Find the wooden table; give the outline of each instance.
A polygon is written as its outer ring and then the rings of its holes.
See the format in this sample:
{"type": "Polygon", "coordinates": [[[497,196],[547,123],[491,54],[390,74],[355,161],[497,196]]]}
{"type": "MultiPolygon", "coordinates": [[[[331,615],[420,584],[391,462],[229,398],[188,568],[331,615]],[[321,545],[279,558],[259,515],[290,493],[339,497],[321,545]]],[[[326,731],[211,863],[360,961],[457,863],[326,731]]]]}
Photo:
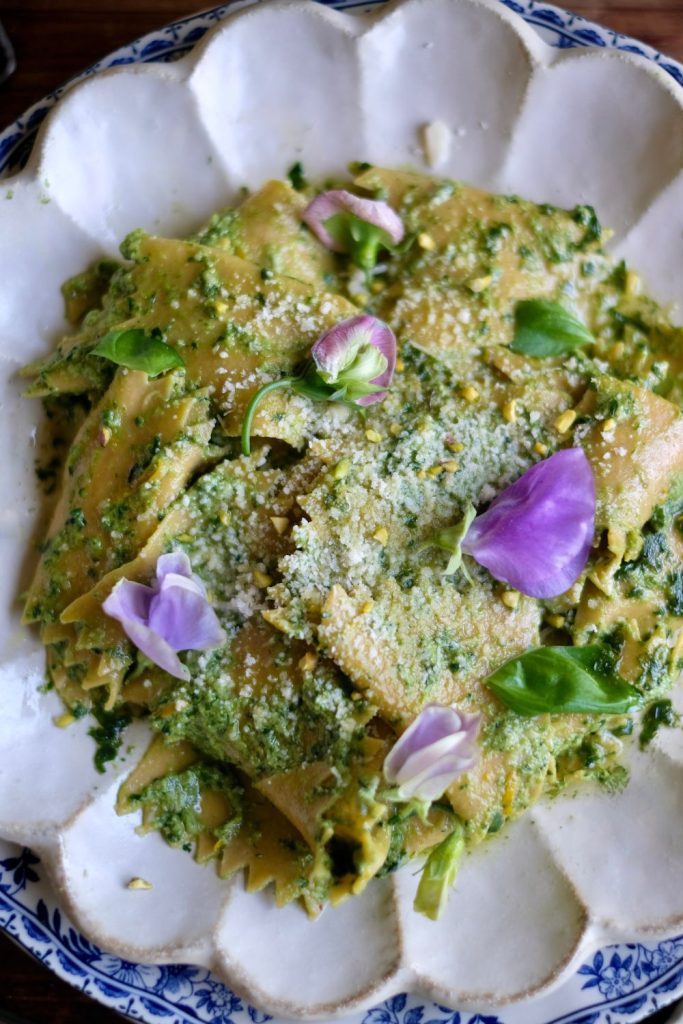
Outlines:
{"type": "MultiPolygon", "coordinates": [[[[14,45],[19,69],[0,89],[0,129],[11,122],[36,100],[105,54],[164,23],[206,8],[212,0],[0,0],[0,17],[14,45]]],[[[0,1022],[4,1023],[3,1013],[18,1015],[33,1024],[114,1024],[122,1019],[81,996],[19,950],[6,937],[0,935],[0,1022]]],[[[578,13],[640,39],[683,62],[683,0],[574,0],[572,7],[578,13]]],[[[663,1024],[666,1013],[651,1019],[651,1024],[663,1024]]]]}

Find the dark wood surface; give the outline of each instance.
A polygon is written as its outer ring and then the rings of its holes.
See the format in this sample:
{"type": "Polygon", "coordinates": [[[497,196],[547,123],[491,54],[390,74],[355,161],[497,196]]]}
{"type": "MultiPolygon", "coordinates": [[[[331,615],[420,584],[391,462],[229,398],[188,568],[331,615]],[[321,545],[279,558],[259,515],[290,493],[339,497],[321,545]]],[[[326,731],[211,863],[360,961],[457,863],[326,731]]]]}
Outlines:
{"type": "MultiPolygon", "coordinates": [[[[0,18],[15,47],[18,71],[0,88],[0,129],[6,126],[43,95],[104,55],[140,35],[163,24],[210,6],[209,0],[29,0],[0,0],[0,18]]],[[[0,935],[0,1022],[38,1024],[114,1024],[122,1019],[81,996],[5,938],[0,935]]],[[[683,62],[683,0],[573,0],[572,9],[581,14],[648,43],[683,62]]],[[[668,1013],[651,1018],[651,1024],[663,1024],[668,1013]]]]}

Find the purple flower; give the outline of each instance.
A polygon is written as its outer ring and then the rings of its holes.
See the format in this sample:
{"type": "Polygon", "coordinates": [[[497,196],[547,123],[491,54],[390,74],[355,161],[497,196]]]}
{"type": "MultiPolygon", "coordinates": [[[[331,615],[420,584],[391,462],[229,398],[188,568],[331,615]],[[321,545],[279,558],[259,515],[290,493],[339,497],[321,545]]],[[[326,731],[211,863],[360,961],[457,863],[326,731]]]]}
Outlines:
{"type": "Polygon", "coordinates": [[[404,236],[404,227],[400,217],[386,202],[359,197],[345,190],[332,190],[321,193],[308,205],[303,214],[303,220],[326,247],[336,252],[347,252],[348,248],[340,237],[340,233],[334,230],[335,225],[329,230],[328,221],[341,214],[347,214],[376,228],[384,234],[389,244],[399,244],[404,236]]]}
{"type": "Polygon", "coordinates": [[[128,638],[154,663],[176,677],[185,680],[189,679],[189,671],[181,662],[176,652],[187,650],[208,650],[221,645],[225,640],[225,635],[209,602],[202,582],[192,572],[189,560],[183,552],[177,551],[159,557],[156,567],[156,579],[152,587],[124,579],[119,580],[102,606],[106,614],[120,622],[128,638]]]}
{"type": "Polygon", "coordinates": [[[341,322],[322,335],[314,344],[311,351],[317,373],[324,383],[333,386],[343,393],[344,398],[358,405],[366,406],[382,400],[386,389],[391,382],[396,365],[396,339],[390,328],[380,320],[368,315],[361,315],[341,322]]]}
{"type": "Polygon", "coordinates": [[[385,759],[383,769],[386,781],[398,787],[398,798],[408,800],[414,798],[429,801],[438,799],[458,776],[474,767],[478,754],[476,740],[481,718],[480,714],[470,715],[458,711],[452,707],[432,704],[426,706],[400,737],[385,759]]]}
{"type": "Polygon", "coordinates": [[[531,597],[548,598],[560,595],[573,585],[585,567],[593,540],[596,500],[594,476],[590,462],[581,448],[563,449],[532,467],[494,499],[487,511],[475,518],[461,542],[462,551],[470,555],[495,577],[531,597]]]}

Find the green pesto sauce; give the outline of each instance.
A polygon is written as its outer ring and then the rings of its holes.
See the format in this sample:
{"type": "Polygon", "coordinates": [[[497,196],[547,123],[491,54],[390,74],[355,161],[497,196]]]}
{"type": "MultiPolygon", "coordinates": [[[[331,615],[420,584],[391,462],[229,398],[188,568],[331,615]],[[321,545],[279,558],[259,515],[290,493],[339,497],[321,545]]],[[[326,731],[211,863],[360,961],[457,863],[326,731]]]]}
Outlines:
{"type": "Polygon", "coordinates": [[[652,741],[662,726],[669,727],[674,727],[678,725],[680,720],[678,715],[674,710],[671,700],[663,699],[650,704],[643,715],[639,743],[641,749],[645,749],[652,741]]]}
{"type": "Polygon", "coordinates": [[[243,790],[233,772],[227,767],[202,763],[194,765],[182,772],[170,774],[149,784],[131,799],[145,809],[147,827],[158,829],[170,845],[190,850],[197,837],[206,827],[200,817],[202,792],[210,791],[224,795],[233,811],[232,815],[216,829],[212,830],[217,840],[226,842],[239,831],[242,819],[242,804],[243,790]]]}
{"type": "Polygon", "coordinates": [[[93,707],[92,713],[98,723],[89,730],[89,735],[94,739],[96,746],[94,760],[97,771],[104,774],[107,764],[116,759],[122,745],[125,732],[131,720],[131,714],[125,706],[106,711],[101,707],[93,707]]]}

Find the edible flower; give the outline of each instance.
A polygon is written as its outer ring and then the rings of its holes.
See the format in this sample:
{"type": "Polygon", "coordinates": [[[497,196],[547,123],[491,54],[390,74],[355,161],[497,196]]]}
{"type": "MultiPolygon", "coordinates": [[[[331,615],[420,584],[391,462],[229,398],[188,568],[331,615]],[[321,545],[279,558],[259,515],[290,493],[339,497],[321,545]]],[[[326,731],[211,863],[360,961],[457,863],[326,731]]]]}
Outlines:
{"type": "Polygon", "coordinates": [[[396,339],[390,328],[380,320],[369,315],[360,315],[340,322],[322,335],[312,346],[310,356],[298,375],[280,378],[265,385],[255,393],[246,410],[242,428],[242,449],[245,456],[250,453],[251,428],[256,408],[267,394],[277,389],[288,388],[296,393],[318,401],[337,401],[359,406],[367,406],[382,400],[392,380],[396,363],[396,339]]]}
{"type": "Polygon", "coordinates": [[[207,650],[220,646],[225,640],[225,634],[208,600],[205,588],[201,581],[192,571],[189,559],[183,552],[176,551],[159,557],[156,567],[156,578],[152,587],[125,579],[119,580],[102,606],[106,614],[120,622],[127,636],[151,661],[177,678],[187,680],[191,676],[177,655],[178,650],[207,650]]]}
{"type": "Polygon", "coordinates": [[[438,799],[458,776],[472,769],[477,761],[477,749],[476,740],[481,718],[480,714],[468,715],[448,706],[428,704],[402,734],[385,759],[383,769],[386,780],[397,788],[397,799],[430,801],[438,799]]]}
{"type": "Polygon", "coordinates": [[[469,525],[457,537],[458,527],[442,531],[429,543],[452,551],[453,557],[446,571],[454,571],[461,551],[468,554],[489,571],[493,577],[532,597],[547,598],[559,596],[574,584],[585,567],[593,540],[596,503],[595,483],[591,463],[581,448],[567,448],[533,466],[496,497],[484,513],[473,518],[471,506],[468,510],[469,525]]]}
{"type": "Polygon", "coordinates": [[[402,220],[386,202],[359,197],[345,190],[332,190],[321,193],[303,211],[303,219],[320,241],[330,250],[350,254],[355,264],[367,272],[376,266],[379,248],[391,249],[402,241],[405,233],[402,220]]]}

